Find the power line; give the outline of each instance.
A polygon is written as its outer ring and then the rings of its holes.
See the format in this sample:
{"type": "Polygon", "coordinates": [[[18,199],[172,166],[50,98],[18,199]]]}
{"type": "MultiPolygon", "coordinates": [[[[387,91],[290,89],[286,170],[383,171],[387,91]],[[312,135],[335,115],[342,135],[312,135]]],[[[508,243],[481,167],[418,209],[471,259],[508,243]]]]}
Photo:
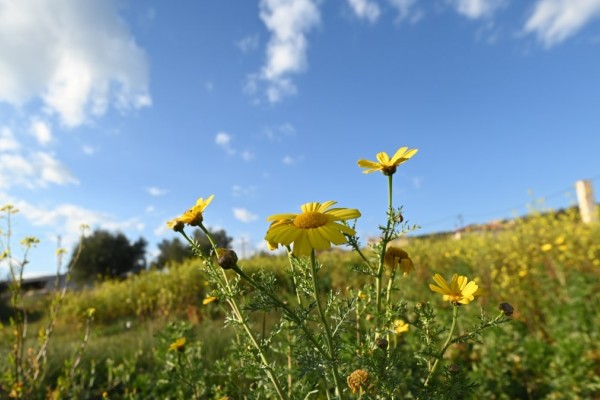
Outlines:
{"type": "MultiPolygon", "coordinates": [[[[474,214],[470,214],[458,213],[452,216],[442,218],[426,223],[421,224],[423,227],[427,227],[440,224],[447,221],[452,220],[456,220],[457,216],[464,218],[466,217],[472,219],[481,218],[492,215],[504,214],[506,213],[525,208],[527,208],[528,203],[520,203],[520,204],[510,207],[495,211],[486,212],[474,214]]],[[[546,199],[551,199],[556,197],[560,195],[564,195],[565,193],[573,190],[572,186],[570,186],[565,188],[555,191],[546,196],[542,196],[539,198],[546,199]]],[[[586,180],[593,181],[600,180],[600,174],[598,174],[586,180]]]]}

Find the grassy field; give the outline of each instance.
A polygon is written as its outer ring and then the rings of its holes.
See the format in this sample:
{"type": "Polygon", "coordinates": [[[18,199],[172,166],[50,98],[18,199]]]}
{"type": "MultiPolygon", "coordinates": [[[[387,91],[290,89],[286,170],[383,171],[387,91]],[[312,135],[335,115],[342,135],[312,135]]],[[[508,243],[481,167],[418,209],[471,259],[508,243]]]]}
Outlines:
{"type": "MultiPolygon", "coordinates": [[[[455,272],[475,279],[482,293],[475,302],[462,307],[456,332],[463,332],[480,319],[481,307],[494,316],[500,303],[508,301],[514,308],[511,322],[487,331],[476,341],[458,343],[445,354],[446,374],[459,372],[465,379],[476,384],[466,398],[491,399],[600,399],[600,225],[583,225],[575,211],[558,213],[534,214],[487,229],[464,231],[459,239],[449,234],[410,238],[402,247],[409,253],[415,268],[413,273],[399,277],[393,294],[398,312],[410,325],[408,332],[391,336],[394,348],[418,349],[422,340],[416,328],[419,320],[417,309],[426,303],[435,306],[437,320],[442,327],[450,324],[453,306],[427,287],[436,272],[448,278],[455,272]]],[[[48,350],[48,366],[39,389],[31,398],[127,398],[131,399],[204,398],[259,398],[265,380],[259,369],[243,363],[248,355],[239,349],[245,345],[228,312],[225,299],[203,304],[206,296],[215,294],[203,273],[201,260],[191,260],[168,271],[147,272],[124,281],[106,282],[88,290],[68,294],[64,300],[48,350]],[[185,350],[173,352],[175,340],[186,337],[185,350]],[[87,321],[91,322],[88,338],[84,339],[87,321]],[[93,308],[93,320],[84,316],[93,308]]],[[[360,270],[361,258],[354,252],[332,250],[318,255],[323,267],[319,275],[323,294],[333,291],[343,297],[356,299],[356,310],[373,299],[358,293],[369,293],[368,280],[360,270]]],[[[294,284],[287,272],[287,258],[262,255],[239,263],[248,274],[256,276],[267,270],[282,298],[292,301],[294,284]]],[[[36,333],[48,320],[44,312],[50,301],[46,298],[28,298],[24,304],[32,316],[26,348],[35,347],[36,333]]],[[[249,322],[259,337],[268,342],[269,333],[278,327],[280,310],[247,312],[249,322]]],[[[2,396],[19,393],[5,383],[14,333],[4,320],[0,348],[4,372],[2,396]]],[[[285,349],[266,344],[266,352],[276,360],[286,361],[285,349]]],[[[397,398],[415,398],[409,384],[397,398]]],[[[250,298],[253,290],[241,284],[241,298],[250,298]]],[[[378,398],[366,389],[361,398],[378,398]]],[[[241,301],[247,310],[252,309],[252,301],[241,301]]],[[[358,311],[353,311],[350,321],[359,320],[358,311]]],[[[322,393],[315,393],[311,398],[326,398],[322,393]]],[[[347,396],[354,399],[360,395],[348,392],[347,396]]],[[[360,328],[350,334],[360,334],[360,328]]]]}

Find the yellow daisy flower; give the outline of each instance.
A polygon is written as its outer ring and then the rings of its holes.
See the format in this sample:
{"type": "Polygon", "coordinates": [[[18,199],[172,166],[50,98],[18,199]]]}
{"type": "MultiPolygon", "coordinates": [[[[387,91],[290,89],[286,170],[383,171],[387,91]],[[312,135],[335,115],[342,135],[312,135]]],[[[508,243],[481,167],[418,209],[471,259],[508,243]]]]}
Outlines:
{"type": "Polygon", "coordinates": [[[478,294],[478,285],[473,281],[468,281],[467,277],[455,273],[449,285],[441,275],[437,274],[434,275],[433,279],[437,285],[429,284],[430,289],[443,295],[443,300],[451,302],[456,305],[459,304],[467,304],[474,300],[474,296],[478,294]]]}
{"type": "Polygon", "coordinates": [[[182,337],[170,344],[169,349],[169,350],[174,351],[183,352],[185,349],[186,342],[186,338],[184,337],[182,337]]]}
{"type": "Polygon", "coordinates": [[[189,209],[180,216],[172,220],[167,222],[167,226],[171,229],[176,230],[180,230],[184,227],[181,225],[186,224],[192,226],[198,226],[203,220],[203,212],[208,205],[213,201],[214,195],[210,195],[205,201],[203,198],[199,198],[194,206],[189,209]]]}
{"type": "Polygon", "coordinates": [[[279,244],[286,246],[293,244],[292,253],[297,256],[309,256],[313,250],[324,250],[330,248],[331,244],[339,245],[347,242],[344,234],[352,236],[356,234],[354,230],[338,222],[358,218],[361,214],[357,209],[331,208],[336,202],[328,201],[324,203],[312,202],[301,205],[301,214],[278,214],[268,217],[267,221],[274,221],[266,233],[265,240],[272,245],[279,244]]]}
{"type": "Polygon", "coordinates": [[[385,175],[393,175],[396,171],[397,166],[405,162],[417,153],[418,149],[409,149],[406,147],[400,147],[391,159],[386,152],[379,152],[376,156],[378,162],[362,159],[357,162],[359,167],[367,169],[362,173],[368,173],[380,171],[385,175]]]}
{"type": "Polygon", "coordinates": [[[414,269],[414,265],[412,261],[407,252],[399,247],[389,245],[384,256],[384,265],[389,268],[393,269],[399,266],[403,272],[403,275],[407,275],[414,269]]]}
{"type": "Polygon", "coordinates": [[[405,333],[409,331],[409,324],[407,324],[404,320],[398,319],[393,321],[393,329],[394,333],[399,334],[405,333]]]}

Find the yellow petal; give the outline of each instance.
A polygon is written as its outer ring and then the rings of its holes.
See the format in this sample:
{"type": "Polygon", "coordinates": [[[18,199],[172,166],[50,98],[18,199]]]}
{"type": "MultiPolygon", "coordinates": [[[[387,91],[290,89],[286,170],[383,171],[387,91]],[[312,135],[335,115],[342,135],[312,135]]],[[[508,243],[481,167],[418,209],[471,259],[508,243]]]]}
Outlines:
{"type": "Polygon", "coordinates": [[[385,166],[389,166],[390,164],[390,162],[388,154],[385,152],[381,152],[377,154],[376,157],[380,164],[381,164],[385,166]]]}
{"type": "Polygon", "coordinates": [[[338,202],[332,201],[326,201],[320,205],[316,211],[321,213],[325,213],[328,208],[337,203],[338,202]]]}
{"type": "Polygon", "coordinates": [[[391,163],[393,164],[402,158],[402,157],[408,148],[406,147],[400,147],[392,157],[391,159],[391,163]]]}

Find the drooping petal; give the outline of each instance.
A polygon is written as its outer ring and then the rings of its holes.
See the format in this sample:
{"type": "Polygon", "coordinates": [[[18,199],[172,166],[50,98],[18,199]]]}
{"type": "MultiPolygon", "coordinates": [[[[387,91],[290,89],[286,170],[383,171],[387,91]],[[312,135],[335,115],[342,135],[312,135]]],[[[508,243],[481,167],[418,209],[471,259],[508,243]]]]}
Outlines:
{"type": "Polygon", "coordinates": [[[321,234],[319,227],[315,229],[308,229],[307,232],[308,239],[310,243],[312,248],[316,250],[322,250],[329,249],[331,246],[330,242],[321,234]]]}
{"type": "Polygon", "coordinates": [[[299,257],[306,256],[310,256],[312,249],[306,234],[300,229],[301,234],[297,237],[293,244],[293,251],[292,249],[293,254],[299,257]]]}
{"type": "Polygon", "coordinates": [[[322,235],[328,240],[332,243],[336,245],[340,245],[346,243],[347,241],[346,237],[341,233],[339,229],[331,225],[326,225],[320,228],[319,228],[322,235]]]}

